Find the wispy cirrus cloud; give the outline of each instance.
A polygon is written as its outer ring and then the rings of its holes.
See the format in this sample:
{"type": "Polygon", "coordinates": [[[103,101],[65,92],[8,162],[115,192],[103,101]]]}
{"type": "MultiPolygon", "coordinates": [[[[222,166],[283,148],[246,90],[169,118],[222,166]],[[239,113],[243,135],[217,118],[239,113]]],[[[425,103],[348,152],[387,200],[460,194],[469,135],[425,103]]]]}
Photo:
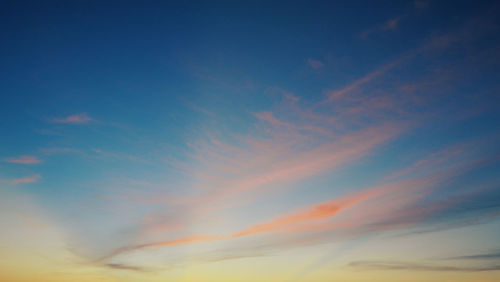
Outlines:
{"type": "Polygon", "coordinates": [[[496,252],[492,252],[476,254],[470,255],[456,256],[444,258],[443,260],[500,260],[500,251],[496,252]]]}
{"type": "Polygon", "coordinates": [[[7,158],[2,159],[6,162],[18,164],[26,164],[28,165],[33,164],[37,164],[42,162],[43,161],[34,156],[26,155],[21,155],[23,156],[8,158],[7,158]]]}
{"type": "Polygon", "coordinates": [[[397,29],[401,20],[401,17],[396,17],[386,21],[386,22],[382,24],[368,29],[363,31],[360,36],[364,39],[368,38],[368,37],[374,33],[388,31],[392,31],[397,29]]]}
{"type": "Polygon", "coordinates": [[[193,243],[208,242],[232,239],[275,230],[284,226],[290,225],[306,221],[328,218],[355,204],[360,201],[372,197],[376,194],[375,191],[367,191],[359,194],[350,196],[343,198],[301,209],[300,211],[281,216],[269,222],[255,225],[229,234],[217,235],[208,235],[204,234],[192,235],[176,239],[160,242],[143,244],[120,248],[115,250],[101,259],[102,260],[110,258],[126,252],[142,249],[164,247],[189,244],[193,243]]]}
{"type": "MultiPolygon", "coordinates": [[[[191,143],[193,164],[183,167],[192,179],[196,179],[193,191],[189,196],[141,195],[141,191],[131,197],[127,195],[128,199],[138,199],[143,202],[162,203],[188,214],[204,213],[248,203],[270,194],[287,184],[327,172],[346,165],[350,165],[374,151],[382,145],[409,129],[407,124],[396,124],[388,122],[403,110],[402,103],[383,91],[371,96],[359,91],[381,78],[390,70],[406,62],[416,54],[436,47],[431,43],[389,63],[342,89],[330,92],[327,101],[309,108],[303,106],[297,96],[284,93],[285,99],[275,110],[264,111],[254,114],[258,121],[256,131],[248,136],[231,136],[230,140],[216,138],[214,134],[203,140],[191,143]],[[317,108],[331,106],[336,108],[327,113],[317,108]],[[346,128],[345,124],[354,125],[355,130],[346,128]]],[[[258,223],[230,234],[188,234],[163,241],[149,240],[165,246],[189,244],[199,242],[211,242],[231,239],[238,234],[243,237],[259,233],[272,233],[277,230],[292,230],[299,234],[306,231],[327,232],[341,230],[349,234],[363,234],[412,227],[421,223],[430,215],[449,207],[450,203],[437,202],[425,205],[420,202],[428,192],[426,188],[434,183],[418,182],[401,182],[402,192],[381,195],[365,202],[363,208],[345,210],[357,220],[345,220],[337,219],[335,224],[317,219],[299,221],[295,224],[282,219],[283,215],[274,220],[258,223]],[[371,215],[380,215],[376,219],[371,215]]],[[[393,172],[406,177],[409,172],[431,167],[461,153],[460,149],[449,149],[441,154],[432,155],[417,161],[405,171],[393,172]]],[[[164,220],[165,213],[160,212],[148,218],[148,224],[140,226],[142,232],[174,228],[181,235],[189,224],[164,220]]],[[[121,249],[117,253],[153,247],[156,243],[132,244],[121,249]]],[[[321,235],[309,241],[321,241],[321,235]]],[[[148,236],[140,238],[147,242],[148,236]]],[[[450,218],[458,214],[451,213],[450,218]]]]}
{"type": "Polygon", "coordinates": [[[311,68],[315,69],[319,69],[323,67],[324,65],[324,63],[322,61],[309,58],[308,60],[307,58],[307,63],[311,68]]]}
{"type": "Polygon", "coordinates": [[[405,168],[396,171],[385,177],[386,181],[387,180],[398,178],[413,172],[424,171],[428,168],[431,169],[436,169],[436,165],[440,165],[440,168],[448,167],[452,165],[457,165],[457,163],[451,162],[455,159],[461,159],[465,153],[471,153],[474,145],[477,145],[477,142],[469,142],[467,143],[461,143],[449,146],[428,154],[426,158],[421,158],[417,160],[411,165],[405,168]]]}
{"type": "Polygon", "coordinates": [[[207,207],[214,207],[214,203],[220,203],[224,200],[246,195],[245,201],[250,201],[249,195],[263,193],[271,193],[277,189],[268,189],[264,192],[263,188],[300,180],[329,171],[350,163],[367,155],[373,150],[398,134],[402,130],[399,126],[392,124],[385,124],[378,127],[371,127],[340,136],[329,143],[317,145],[310,148],[300,148],[307,145],[303,142],[310,141],[309,137],[305,138],[301,133],[286,129],[284,133],[267,140],[243,139],[247,147],[234,147],[221,141],[213,139],[208,143],[203,143],[197,148],[199,152],[195,155],[203,170],[195,172],[195,176],[204,180],[203,190],[208,191],[197,197],[187,199],[183,202],[202,208],[207,207]],[[293,135],[293,139],[288,138],[293,135]]]}
{"type": "Polygon", "coordinates": [[[355,261],[348,264],[349,267],[358,269],[363,270],[395,270],[418,271],[433,271],[456,272],[475,272],[492,271],[496,271],[500,270],[500,265],[480,266],[457,266],[437,264],[423,263],[409,262],[387,261],[355,261]]]}
{"type": "MultiPolygon", "coordinates": [[[[120,248],[101,258],[103,260],[116,256],[123,253],[146,248],[154,248],[205,242],[209,242],[233,239],[261,233],[275,232],[312,233],[341,229],[351,229],[373,224],[380,221],[390,219],[396,210],[406,207],[422,198],[418,191],[423,192],[430,185],[441,179],[440,177],[431,177],[418,180],[409,180],[377,186],[363,190],[358,193],[301,208],[286,214],[278,216],[267,222],[260,223],[231,233],[218,235],[198,234],[160,242],[142,244],[120,248]],[[329,222],[329,219],[344,211],[354,209],[354,215],[334,222],[329,222]],[[389,201],[392,203],[380,208],[380,201],[389,201]],[[371,200],[375,202],[361,206],[358,204],[371,200]]],[[[401,224],[397,224],[397,228],[401,228],[401,224]]],[[[432,212],[432,208],[427,211],[432,212]]],[[[423,215],[418,212],[418,216],[423,215]]]]}
{"type": "MultiPolygon", "coordinates": [[[[465,194],[451,199],[437,200],[429,202],[425,200],[428,196],[442,189],[448,185],[449,180],[470,170],[478,168],[474,165],[470,167],[451,167],[444,171],[416,178],[409,178],[364,189],[359,192],[325,202],[303,207],[282,215],[278,215],[268,221],[255,224],[230,233],[222,234],[193,234],[168,240],[127,246],[115,250],[100,258],[100,261],[105,261],[113,257],[126,253],[143,249],[158,248],[198,243],[206,243],[229,240],[261,234],[268,239],[267,235],[280,236],[286,233],[287,243],[281,246],[270,243],[269,248],[276,251],[282,248],[288,249],[306,244],[317,244],[343,236],[354,237],[365,234],[398,230],[409,230],[430,224],[444,224],[464,218],[468,220],[472,217],[479,219],[496,211],[490,209],[491,203],[495,202],[497,197],[493,190],[478,191],[476,195],[465,194]],[[470,206],[473,202],[477,206],[470,206]]],[[[254,253],[240,250],[244,253],[251,255],[254,253]]],[[[437,166],[441,163],[437,162],[432,164],[437,166]]],[[[475,224],[469,221],[464,224],[475,224]]],[[[430,158],[426,155],[423,160],[430,158]]]]}
{"type": "Polygon", "coordinates": [[[420,0],[415,0],[414,3],[414,7],[418,9],[424,9],[428,7],[429,5],[428,1],[420,0]]]}
{"type": "MultiPolygon", "coordinates": [[[[420,55],[434,53],[440,50],[444,50],[451,46],[455,46],[460,43],[470,42],[481,37],[488,33],[493,27],[489,24],[488,19],[476,19],[467,22],[461,27],[446,33],[442,33],[431,36],[420,45],[413,49],[408,50],[395,59],[384,64],[340,89],[326,91],[327,97],[325,102],[337,102],[348,99],[349,100],[355,99],[361,95],[369,96],[366,91],[369,86],[382,81],[385,76],[391,71],[404,64],[406,65],[415,58],[420,55]]],[[[362,33],[365,37],[376,31],[388,31],[397,29],[399,23],[403,16],[400,16],[387,21],[385,24],[369,29],[362,33]]]]}
{"type": "Polygon", "coordinates": [[[332,90],[327,92],[327,98],[326,102],[332,102],[338,100],[342,98],[347,94],[351,94],[353,91],[357,90],[364,85],[370,82],[383,75],[388,71],[392,69],[403,62],[408,58],[403,57],[402,58],[395,60],[384,65],[373,71],[358,79],[346,86],[340,89],[336,90],[332,90]]]}
{"type": "MultiPolygon", "coordinates": [[[[458,155],[457,162],[469,162],[468,158],[461,158],[462,150],[449,149],[416,161],[401,170],[397,170],[383,181],[396,179],[400,181],[380,184],[395,187],[391,193],[382,193],[342,206],[342,197],[309,206],[283,214],[279,214],[229,232],[218,232],[213,229],[193,228],[198,227],[201,216],[268,198],[274,192],[289,192],[294,183],[350,165],[374,152],[384,144],[410,130],[408,123],[394,123],[405,109],[402,104],[411,109],[413,101],[404,95],[391,95],[390,91],[368,91],[391,70],[424,51],[439,47],[445,47],[456,39],[452,36],[410,51],[404,56],[383,66],[341,89],[328,92],[328,99],[319,105],[305,106],[297,96],[285,94],[284,102],[273,109],[265,109],[254,114],[257,120],[254,127],[249,134],[238,134],[208,130],[206,136],[189,143],[188,161],[176,165],[176,169],[182,170],[189,178],[189,182],[175,186],[168,183],[152,183],[161,193],[152,193],[146,189],[139,189],[128,195],[110,195],[116,199],[123,196],[129,200],[149,204],[160,204],[162,208],[144,216],[143,221],[130,228],[140,235],[125,243],[124,247],[116,249],[102,260],[136,250],[201,243],[213,243],[241,238],[252,238],[254,234],[261,236],[287,234],[287,249],[303,243],[314,244],[331,240],[338,234],[354,237],[361,234],[399,230],[410,230],[438,218],[439,223],[457,219],[468,213],[462,197],[449,201],[437,200],[429,203],[424,201],[443,178],[420,176],[458,155]],[[408,177],[415,171],[419,172],[417,180],[408,177]],[[167,229],[169,236],[161,238],[167,229]],[[170,191],[180,192],[171,197],[170,191]]],[[[480,220],[486,213],[479,212],[473,217],[480,220]]],[[[478,209],[489,206],[492,202],[484,201],[478,209]]]]}
{"type": "Polygon", "coordinates": [[[54,118],[50,119],[50,122],[54,123],[69,124],[83,124],[95,121],[93,118],[89,117],[87,113],[78,113],[80,114],[76,114],[61,118],[54,118]]]}
{"type": "Polygon", "coordinates": [[[142,268],[137,266],[133,266],[116,263],[107,263],[109,264],[105,264],[105,266],[111,269],[120,270],[127,270],[141,272],[145,272],[145,269],[142,268]]]}
{"type": "Polygon", "coordinates": [[[19,178],[11,179],[10,182],[14,184],[18,184],[33,183],[37,182],[41,177],[41,175],[39,174],[35,174],[30,176],[19,178]]]}
{"type": "MultiPolygon", "coordinates": [[[[392,31],[398,29],[402,19],[411,16],[411,13],[407,13],[391,18],[381,24],[376,25],[365,30],[361,32],[360,36],[362,39],[366,39],[371,36],[377,33],[392,31]]],[[[427,8],[429,4],[426,0],[414,0],[412,8],[418,10],[423,10],[427,8]]]]}

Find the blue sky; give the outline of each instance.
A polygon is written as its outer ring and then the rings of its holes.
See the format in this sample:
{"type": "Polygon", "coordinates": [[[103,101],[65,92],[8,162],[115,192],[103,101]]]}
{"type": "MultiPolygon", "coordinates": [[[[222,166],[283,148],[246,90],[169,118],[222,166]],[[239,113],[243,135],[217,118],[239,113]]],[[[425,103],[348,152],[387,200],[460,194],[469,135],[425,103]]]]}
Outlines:
{"type": "Polygon", "coordinates": [[[487,1],[346,1],[340,2],[258,1],[169,3],[165,1],[4,1],[0,7],[0,75],[0,104],[2,137],[0,141],[0,250],[1,258],[14,257],[1,263],[2,280],[93,281],[254,281],[369,281],[441,281],[497,281],[499,271],[499,133],[500,47],[498,5],[487,1]]]}

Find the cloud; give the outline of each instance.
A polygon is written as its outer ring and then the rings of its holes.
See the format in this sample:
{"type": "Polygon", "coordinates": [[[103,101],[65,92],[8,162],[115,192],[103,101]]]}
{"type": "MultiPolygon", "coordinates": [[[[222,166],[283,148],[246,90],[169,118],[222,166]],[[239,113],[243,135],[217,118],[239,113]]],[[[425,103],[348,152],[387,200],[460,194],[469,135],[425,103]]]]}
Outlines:
{"type": "MultiPolygon", "coordinates": [[[[134,250],[212,242],[220,241],[224,244],[234,241],[254,239],[253,234],[259,234],[257,240],[266,240],[273,236],[284,239],[283,248],[292,248],[300,244],[317,244],[333,240],[342,236],[350,238],[365,234],[398,230],[408,232],[429,225],[442,227],[444,223],[456,220],[462,224],[470,224],[462,220],[464,215],[479,219],[484,218],[484,211],[473,213],[463,207],[467,206],[460,197],[451,201],[431,197],[438,188],[443,188],[443,193],[451,192],[445,189],[447,184],[439,182],[445,177],[423,177],[410,179],[408,174],[422,176],[434,169],[441,171],[440,165],[455,160],[459,164],[471,161],[461,155],[462,150],[446,150],[413,162],[408,168],[396,171],[388,180],[403,180],[396,182],[385,183],[386,178],[380,186],[399,187],[391,193],[383,193],[344,205],[336,199],[269,217],[234,230],[218,231],[217,226],[210,226],[203,220],[207,214],[225,214],[220,210],[232,208],[258,200],[268,200],[271,194],[293,189],[295,182],[330,172],[347,165],[355,165],[356,161],[371,154],[383,144],[409,130],[409,125],[391,123],[398,115],[382,115],[383,112],[396,113],[403,110],[393,96],[407,99],[406,95],[366,91],[389,71],[420,53],[437,45],[424,45],[370,73],[342,89],[330,92],[329,101],[320,105],[304,106],[307,102],[293,96],[271,109],[265,109],[255,114],[257,121],[247,134],[237,134],[207,129],[203,137],[189,143],[188,159],[175,167],[190,178],[188,183],[153,183],[157,190],[137,189],[134,195],[113,195],[114,199],[126,196],[127,200],[161,205],[160,210],[144,216],[147,220],[131,227],[139,235],[121,244],[123,248],[108,247],[112,252],[107,258],[134,250]],[[169,218],[179,215],[182,220],[169,218]]],[[[477,211],[491,204],[487,199],[479,204],[477,211]]],[[[275,248],[277,242],[269,242],[269,248],[275,248]]],[[[453,37],[443,41],[453,42],[453,37]]]]}
{"type": "Polygon", "coordinates": [[[83,124],[88,123],[94,120],[85,113],[81,113],[72,115],[62,118],[54,118],[50,120],[50,121],[54,123],[71,124],[83,124]]]}
{"type": "MultiPolygon", "coordinates": [[[[255,114],[258,120],[250,134],[245,135],[207,130],[207,137],[191,142],[187,161],[175,164],[176,168],[191,179],[188,191],[165,184],[157,183],[161,187],[169,186],[171,191],[183,191],[169,194],[163,191],[137,190],[132,194],[120,195],[129,200],[144,203],[164,204],[168,210],[174,209],[195,216],[250,203],[265,197],[272,193],[282,192],[291,185],[285,185],[350,165],[372,153],[382,145],[411,129],[412,125],[388,123],[396,119],[407,120],[415,117],[401,115],[407,110],[415,112],[413,98],[395,91],[372,91],[388,72],[405,63],[419,54],[448,46],[454,42],[467,40],[471,38],[463,35],[463,29],[433,38],[396,59],[385,64],[350,84],[338,90],[329,91],[326,101],[312,105],[279,88],[272,88],[272,93],[286,97],[272,109],[266,109],[255,114]]],[[[427,160],[416,160],[414,165],[403,170],[394,172],[389,178],[398,178],[414,175],[416,171],[429,170],[437,163],[447,163],[446,158],[455,160],[459,150],[430,155],[427,160]]],[[[155,212],[147,225],[140,224],[143,233],[170,227],[170,223],[161,218],[164,212],[155,212]],[[156,223],[163,227],[155,228],[156,223]]],[[[405,225],[401,219],[392,219],[371,228],[386,228],[405,225]]],[[[407,219],[412,219],[412,224],[419,217],[425,217],[424,213],[407,214],[407,219]]],[[[176,223],[176,228],[180,233],[188,227],[176,223]]],[[[464,29],[474,29],[474,25],[464,29]]],[[[399,83],[392,80],[386,83],[399,83]]]]}
{"type": "Polygon", "coordinates": [[[388,20],[384,25],[382,25],[380,29],[383,30],[393,30],[397,28],[399,24],[400,20],[400,17],[399,17],[388,20]]]}
{"type": "Polygon", "coordinates": [[[40,178],[41,176],[40,174],[36,174],[31,176],[21,178],[13,179],[10,180],[11,183],[16,184],[33,183],[37,182],[40,178]]]}
{"type": "Polygon", "coordinates": [[[323,67],[324,65],[324,63],[322,61],[316,60],[310,58],[306,60],[308,61],[307,62],[310,67],[314,69],[318,69],[323,67]]]}
{"type": "Polygon", "coordinates": [[[309,132],[313,134],[317,134],[325,136],[331,136],[331,130],[323,126],[311,124],[298,124],[284,121],[279,119],[275,117],[274,113],[270,111],[265,111],[263,112],[255,113],[255,115],[258,119],[267,123],[276,129],[286,129],[289,134],[299,134],[299,131],[309,132]]]}
{"type": "Polygon", "coordinates": [[[433,264],[428,264],[408,262],[375,261],[355,261],[348,264],[348,266],[353,268],[365,270],[392,270],[415,271],[439,271],[450,272],[448,271],[457,272],[475,272],[492,271],[496,271],[500,270],[500,265],[482,266],[456,266],[433,264]]]}
{"type": "MultiPolygon", "coordinates": [[[[337,90],[332,90],[326,91],[327,98],[323,103],[342,102],[345,107],[345,102],[363,102],[363,99],[367,100],[374,95],[365,90],[376,83],[380,83],[386,74],[397,67],[407,63],[420,55],[434,53],[439,50],[443,50],[451,46],[457,46],[458,43],[469,42],[488,33],[491,28],[491,23],[489,26],[487,20],[478,20],[474,21],[469,21],[460,28],[448,32],[431,36],[419,46],[413,49],[407,51],[395,59],[376,68],[364,76],[337,90]]],[[[402,16],[388,21],[383,25],[368,30],[362,33],[362,37],[364,38],[375,31],[384,30],[392,30],[396,29],[402,17],[402,16]]],[[[403,103],[414,100],[422,100],[424,97],[408,97],[408,95],[394,95],[392,96],[386,95],[385,100],[392,100],[402,96],[406,96],[406,100],[395,100],[403,103]]],[[[428,77],[425,81],[419,82],[419,86],[428,83],[428,77]]],[[[436,85],[428,85],[431,89],[428,90],[435,90],[436,85]]],[[[370,88],[372,92],[377,93],[377,89],[370,88]]],[[[394,84],[393,81],[388,83],[394,84]]],[[[415,87],[415,85],[410,86],[415,87]]]]}
{"type": "Polygon", "coordinates": [[[270,231],[278,229],[281,227],[291,225],[302,222],[312,221],[331,217],[357,204],[362,201],[375,197],[381,193],[383,193],[383,191],[379,189],[370,189],[357,194],[356,194],[342,198],[304,208],[301,211],[279,217],[269,222],[255,225],[233,234],[229,237],[235,238],[252,234],[270,231]]]}
{"type": "MultiPolygon", "coordinates": [[[[378,126],[371,126],[324,139],[322,130],[329,131],[328,125],[308,123],[298,124],[278,119],[272,111],[255,114],[259,121],[264,123],[264,129],[271,127],[270,137],[238,136],[239,143],[234,144],[209,135],[209,138],[191,146],[196,166],[189,165],[184,168],[195,185],[191,185],[196,193],[186,196],[177,196],[165,195],[165,189],[161,189],[160,194],[147,194],[148,189],[140,189],[128,192],[112,196],[142,203],[161,204],[166,207],[164,212],[156,212],[145,215],[141,221],[135,228],[141,236],[141,241],[154,241],[167,230],[180,235],[177,239],[163,241],[157,244],[180,245],[198,242],[204,242],[235,238],[254,233],[259,229],[269,231],[282,227],[295,220],[301,222],[300,218],[319,215],[313,206],[309,215],[300,215],[292,214],[290,218],[279,218],[274,221],[261,223],[265,226],[253,226],[228,234],[217,235],[203,234],[193,236],[185,233],[189,221],[185,215],[189,217],[202,217],[207,214],[245,204],[265,198],[272,193],[280,193],[287,189],[287,184],[340,168],[368,155],[380,146],[398,135],[402,130],[401,124],[383,123],[378,126]]],[[[152,183],[138,184],[151,188],[152,183]]],[[[162,184],[152,184],[156,187],[165,188],[162,184]]],[[[326,209],[324,205],[316,209],[326,209]]],[[[151,245],[145,244],[142,249],[151,245]]],[[[131,250],[128,246],[123,250],[131,250]]]]}
{"type": "Polygon", "coordinates": [[[374,33],[388,31],[392,31],[397,29],[399,25],[401,18],[402,17],[397,17],[388,20],[384,23],[380,25],[370,28],[366,30],[361,33],[361,38],[365,39],[367,38],[374,33]]]}
{"type": "Polygon", "coordinates": [[[415,0],[414,3],[415,8],[420,9],[424,9],[428,7],[428,3],[427,1],[419,0],[415,0]]]}
{"type": "Polygon", "coordinates": [[[291,232],[292,234],[303,233],[311,233],[336,229],[349,229],[361,226],[372,221],[377,221],[381,218],[390,218],[394,211],[415,200],[408,197],[420,199],[418,195],[415,196],[414,189],[423,189],[428,181],[435,181],[439,178],[432,177],[417,181],[413,180],[378,186],[373,187],[354,194],[298,209],[290,213],[279,216],[267,222],[256,224],[244,229],[227,234],[217,235],[209,235],[205,234],[191,235],[176,239],[119,248],[99,259],[105,260],[123,253],[139,249],[163,247],[203,242],[208,242],[232,239],[243,237],[255,234],[274,231],[283,232],[291,232]],[[358,213],[359,217],[349,217],[339,222],[326,222],[323,226],[321,222],[333,217],[340,213],[350,209],[359,209],[363,212],[358,213]],[[379,208],[379,201],[365,207],[359,205],[359,203],[379,198],[385,202],[387,199],[384,195],[394,196],[389,199],[392,200],[392,205],[386,204],[385,208],[379,208]],[[314,223],[311,225],[301,225],[305,223],[314,223]],[[320,225],[316,225],[319,221],[320,225]]]}
{"type": "Polygon", "coordinates": [[[436,169],[437,165],[441,168],[448,167],[453,165],[457,165],[457,163],[453,161],[464,157],[464,154],[470,153],[473,151],[474,145],[477,145],[477,142],[470,142],[468,143],[463,143],[455,144],[451,145],[429,154],[424,158],[420,158],[411,165],[405,168],[396,171],[385,177],[386,181],[387,180],[395,179],[418,171],[424,171],[427,169],[436,169]]]}
{"type": "Polygon", "coordinates": [[[107,263],[109,264],[105,264],[105,266],[112,269],[121,270],[126,270],[133,271],[142,272],[146,271],[143,268],[135,266],[131,266],[117,263],[107,263]]]}
{"type": "Polygon", "coordinates": [[[491,253],[486,253],[471,255],[457,256],[445,258],[445,260],[500,260],[500,252],[495,252],[491,253]]]}
{"type": "Polygon", "coordinates": [[[328,97],[327,102],[332,102],[338,100],[342,98],[347,94],[349,94],[355,90],[381,76],[394,67],[407,59],[404,56],[403,58],[390,62],[375,70],[360,78],[356,80],[350,84],[338,90],[333,90],[327,92],[328,97]]]}
{"type": "MultiPolygon", "coordinates": [[[[168,207],[191,214],[206,213],[242,204],[236,197],[241,197],[245,203],[252,200],[255,192],[267,194],[282,188],[274,188],[279,184],[290,183],[329,171],[352,162],[367,155],[382,144],[397,136],[407,128],[399,124],[387,123],[383,116],[373,115],[374,103],[368,102],[362,104],[363,110],[350,112],[351,116],[367,115],[371,121],[370,125],[358,123],[356,130],[344,130],[326,138],[318,134],[304,134],[300,131],[307,126],[334,132],[331,121],[336,124],[335,114],[325,115],[302,107],[296,98],[293,103],[285,103],[280,110],[258,112],[255,116],[259,119],[258,130],[262,130],[267,134],[262,137],[262,131],[258,131],[250,136],[233,136],[232,142],[209,135],[208,140],[203,140],[196,144],[190,144],[196,166],[186,167],[191,178],[200,180],[194,191],[202,193],[186,197],[168,197],[153,195],[148,198],[155,203],[167,203],[168,207]],[[289,113],[297,114],[290,119],[289,113]]],[[[345,210],[350,215],[339,218],[332,216],[321,217],[313,207],[304,214],[300,212],[278,216],[274,219],[255,224],[228,234],[189,234],[185,226],[175,226],[178,237],[163,241],[149,240],[145,237],[141,238],[142,242],[154,242],[143,244],[133,244],[115,251],[112,256],[137,249],[225,240],[260,233],[288,232],[295,234],[341,231],[346,236],[356,236],[363,234],[393,230],[410,229],[426,222],[431,215],[444,215],[454,203],[437,201],[425,204],[421,203],[422,199],[431,192],[429,187],[437,184],[439,178],[424,178],[417,180],[404,179],[395,185],[402,189],[393,193],[384,193],[364,201],[362,206],[357,205],[345,210]],[[335,218],[334,222],[322,222],[328,218],[335,218]]],[[[395,172],[398,177],[417,171],[431,171],[435,167],[454,158],[460,164],[460,156],[463,150],[458,146],[431,154],[417,161],[405,169],[395,172]]],[[[360,87],[406,60],[402,59],[392,62],[363,79],[333,99],[337,102],[345,101],[345,94],[352,94],[354,88],[360,87]]],[[[336,236],[322,238],[319,234],[306,239],[314,243],[324,240],[330,240],[336,236]]],[[[173,226],[163,220],[157,220],[153,217],[150,222],[159,222],[168,228],[173,226]]],[[[457,218],[459,214],[450,212],[449,219],[457,218]]],[[[140,228],[158,229],[152,224],[140,228]]],[[[329,211],[336,215],[334,207],[329,211]]],[[[160,218],[164,213],[158,213],[160,218]]]]}
{"type": "Polygon", "coordinates": [[[270,140],[255,140],[249,139],[245,141],[251,144],[249,150],[240,150],[214,139],[212,144],[204,145],[198,159],[207,165],[207,170],[203,172],[208,178],[208,192],[195,202],[204,206],[213,206],[213,202],[244,194],[254,193],[259,191],[261,187],[268,187],[267,191],[273,192],[268,188],[272,185],[288,183],[323,173],[351,162],[366,155],[374,149],[398,134],[401,130],[397,125],[389,124],[375,127],[371,127],[339,137],[334,141],[304,150],[293,148],[302,142],[303,135],[286,129],[286,135],[279,135],[270,140]],[[288,139],[287,134],[292,134],[293,139],[288,139]]]}
{"type": "MultiPolygon", "coordinates": [[[[324,202],[302,207],[260,223],[225,234],[202,234],[188,235],[168,240],[128,246],[116,249],[100,259],[102,261],[121,254],[142,249],[166,247],[205,242],[205,243],[247,237],[256,234],[261,234],[265,237],[259,237],[261,242],[276,236],[283,242],[270,241],[266,248],[259,250],[267,254],[269,250],[278,251],[303,245],[318,244],[344,237],[350,238],[373,233],[400,230],[405,232],[428,226],[446,226],[449,222],[462,223],[467,225],[498,212],[498,192],[494,189],[476,189],[471,192],[460,194],[449,193],[446,199],[427,200],[433,193],[446,191],[447,185],[453,185],[452,179],[483,168],[480,161],[468,160],[466,165],[461,167],[451,167],[446,170],[418,178],[410,178],[366,188],[358,192],[324,202]]],[[[240,250],[241,254],[231,254],[238,257],[253,253],[245,250],[240,250]]],[[[429,160],[436,154],[431,152],[430,156],[424,156],[422,160],[429,160]]],[[[441,162],[433,162],[434,166],[439,167],[441,162]]]]}
{"type": "Polygon", "coordinates": [[[20,164],[36,164],[42,162],[41,160],[34,156],[24,155],[23,156],[10,158],[5,158],[4,161],[6,162],[20,164]]]}
{"type": "Polygon", "coordinates": [[[273,126],[276,127],[288,127],[292,126],[292,125],[285,122],[279,120],[275,117],[273,113],[269,111],[264,111],[266,112],[260,112],[255,114],[255,116],[259,119],[267,122],[273,126]]]}

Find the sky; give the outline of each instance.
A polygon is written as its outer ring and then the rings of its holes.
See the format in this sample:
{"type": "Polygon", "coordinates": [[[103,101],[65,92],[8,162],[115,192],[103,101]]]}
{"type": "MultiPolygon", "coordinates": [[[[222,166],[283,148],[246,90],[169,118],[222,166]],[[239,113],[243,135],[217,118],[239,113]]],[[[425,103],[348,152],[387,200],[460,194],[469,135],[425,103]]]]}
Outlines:
{"type": "Polygon", "coordinates": [[[181,1],[5,1],[0,2],[0,281],[500,281],[500,30],[500,4],[490,1],[181,1]]]}

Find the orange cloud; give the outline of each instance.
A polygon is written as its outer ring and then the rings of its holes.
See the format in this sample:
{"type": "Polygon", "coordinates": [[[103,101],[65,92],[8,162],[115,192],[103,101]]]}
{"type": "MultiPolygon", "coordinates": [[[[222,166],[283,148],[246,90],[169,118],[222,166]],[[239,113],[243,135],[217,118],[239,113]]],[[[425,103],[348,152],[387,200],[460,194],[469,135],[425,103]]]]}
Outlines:
{"type": "Polygon", "coordinates": [[[362,201],[373,197],[380,192],[373,190],[368,190],[355,195],[349,196],[324,203],[311,206],[300,211],[289,215],[283,216],[269,222],[262,224],[258,224],[233,234],[230,236],[233,238],[244,236],[252,234],[274,230],[280,227],[304,221],[308,221],[318,219],[322,219],[331,217],[344,210],[362,201]]]}
{"type": "MultiPolygon", "coordinates": [[[[247,151],[236,149],[218,141],[212,146],[204,146],[201,153],[205,156],[199,156],[200,161],[207,162],[207,169],[203,177],[208,181],[205,194],[183,201],[199,207],[214,207],[213,202],[244,194],[248,196],[244,200],[249,201],[248,193],[263,192],[261,187],[270,187],[275,184],[281,184],[295,181],[323,173],[362,157],[367,154],[377,146],[389,140],[401,131],[398,125],[390,124],[381,126],[369,128],[343,136],[332,142],[304,151],[299,151],[284,143],[279,143],[275,140],[268,141],[264,140],[257,140],[252,143],[252,149],[247,151]],[[220,151],[227,155],[220,155],[220,151]],[[226,152],[232,152],[229,156],[226,152]]],[[[177,202],[183,202],[181,198],[177,202]]]]}
{"type": "Polygon", "coordinates": [[[10,182],[14,184],[32,183],[33,183],[38,181],[40,177],[40,174],[36,174],[28,177],[19,178],[15,179],[11,179],[11,181],[10,182]]]}
{"type": "Polygon", "coordinates": [[[5,158],[4,161],[6,162],[20,164],[36,164],[41,162],[41,160],[36,157],[32,156],[25,155],[15,158],[16,157],[11,158],[5,158]]]}
{"type": "Polygon", "coordinates": [[[209,242],[248,236],[254,234],[277,230],[282,227],[289,226],[301,222],[305,222],[329,218],[363,201],[376,197],[393,190],[395,186],[383,186],[370,189],[351,195],[323,203],[310,206],[280,217],[265,223],[255,225],[229,234],[221,235],[211,235],[201,234],[188,236],[172,240],[160,242],[144,244],[117,249],[106,257],[100,258],[103,260],[117,255],[126,252],[139,249],[157,247],[162,247],[202,242],[209,242]]]}
{"type": "MultiPolygon", "coordinates": [[[[420,205],[419,202],[436,190],[436,185],[459,174],[470,168],[464,167],[452,167],[440,172],[434,173],[424,177],[407,179],[395,182],[385,183],[365,189],[359,192],[325,202],[304,207],[262,223],[255,224],[231,233],[215,235],[205,234],[190,235],[171,240],[138,245],[117,249],[99,260],[104,260],[123,253],[139,249],[183,245],[194,243],[227,240],[268,232],[285,232],[302,237],[292,236],[287,244],[313,244],[327,239],[329,234],[324,231],[344,230],[346,235],[353,235],[412,227],[427,218],[431,215],[456,204],[456,201],[439,201],[420,205]],[[301,234],[309,234],[305,238],[301,234]]],[[[439,165],[439,161],[435,165],[439,165]]]]}
{"type": "Polygon", "coordinates": [[[175,245],[180,245],[199,242],[208,242],[220,240],[224,239],[229,237],[222,235],[192,235],[194,236],[190,236],[182,238],[169,241],[151,244],[142,245],[142,247],[163,247],[175,245]]]}
{"type": "Polygon", "coordinates": [[[51,119],[51,122],[57,123],[74,124],[80,124],[87,123],[93,121],[93,119],[89,117],[86,113],[79,113],[81,114],[76,114],[68,116],[64,118],[55,118],[51,119]]]}
{"type": "MultiPolygon", "coordinates": [[[[189,196],[166,194],[164,189],[153,194],[144,195],[143,189],[125,192],[127,193],[118,197],[129,200],[137,200],[144,203],[164,203],[180,211],[186,211],[195,216],[248,203],[264,195],[282,192],[287,188],[286,184],[322,174],[341,167],[365,156],[381,145],[398,135],[404,128],[403,124],[381,122],[376,126],[371,126],[331,136],[304,134],[299,130],[306,126],[316,126],[311,123],[299,124],[278,120],[271,111],[256,114],[257,118],[271,125],[271,138],[256,138],[251,136],[238,137],[238,141],[230,144],[209,134],[208,139],[190,145],[194,153],[190,156],[196,164],[176,163],[176,167],[180,168],[194,180],[193,193],[189,196]]],[[[147,238],[173,228],[181,233],[186,224],[170,219],[165,219],[165,212],[157,212],[145,216],[145,221],[140,224],[141,237],[147,238]]],[[[318,128],[329,131],[328,124],[319,124],[318,128]]]]}

